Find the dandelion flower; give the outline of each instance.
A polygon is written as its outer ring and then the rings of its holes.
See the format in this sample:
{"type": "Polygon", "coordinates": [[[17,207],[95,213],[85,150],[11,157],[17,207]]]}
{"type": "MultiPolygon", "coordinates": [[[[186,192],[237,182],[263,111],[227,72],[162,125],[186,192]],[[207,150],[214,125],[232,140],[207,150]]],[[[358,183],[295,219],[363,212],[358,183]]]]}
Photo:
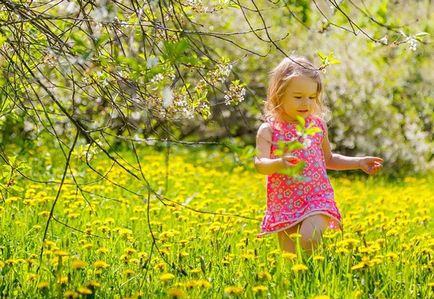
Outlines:
{"type": "Polygon", "coordinates": [[[28,281],[32,281],[38,278],[38,275],[34,273],[28,273],[27,275],[27,279],[28,281]]]}
{"type": "Polygon", "coordinates": [[[308,270],[308,267],[306,265],[302,264],[297,264],[291,267],[292,271],[297,272],[304,271],[308,270]]]}
{"type": "Polygon", "coordinates": [[[74,299],[72,298],[76,298],[80,295],[79,294],[73,291],[69,290],[64,292],[64,297],[67,298],[74,299]]]}
{"type": "Polygon", "coordinates": [[[282,257],[287,260],[293,260],[297,258],[297,255],[295,253],[285,252],[283,254],[282,252],[282,257]]]}
{"type": "Polygon", "coordinates": [[[175,278],[175,277],[176,276],[171,273],[165,273],[161,275],[160,275],[159,279],[164,282],[169,281],[175,278]]]}
{"type": "Polygon", "coordinates": [[[267,291],[268,289],[267,287],[262,285],[259,285],[252,288],[252,289],[254,293],[263,293],[267,291]]]}
{"type": "Polygon", "coordinates": [[[77,292],[82,295],[88,295],[92,294],[92,290],[86,287],[81,287],[77,289],[77,292]]]}
{"type": "Polygon", "coordinates": [[[312,299],[329,299],[331,298],[327,295],[319,295],[317,296],[316,296],[312,299]]]}
{"type": "Polygon", "coordinates": [[[92,280],[87,283],[87,287],[91,289],[100,288],[101,286],[101,284],[95,280],[92,280]]]}
{"type": "Polygon", "coordinates": [[[204,279],[200,279],[195,281],[195,285],[199,287],[208,289],[209,288],[212,286],[210,282],[209,281],[204,279]]]}
{"type": "Polygon", "coordinates": [[[61,285],[66,285],[68,282],[68,276],[61,276],[57,279],[57,283],[61,285]]]}
{"type": "Polygon", "coordinates": [[[127,269],[123,271],[123,273],[125,276],[130,277],[134,275],[135,273],[136,272],[130,269],[127,269]]]}
{"type": "Polygon", "coordinates": [[[99,260],[97,261],[93,264],[96,269],[101,269],[106,268],[110,265],[108,264],[104,261],[100,260],[99,260]]]}
{"type": "Polygon", "coordinates": [[[75,269],[81,269],[87,266],[88,264],[85,262],[81,260],[75,260],[73,261],[72,262],[72,268],[75,269]]]}
{"type": "Polygon", "coordinates": [[[109,250],[109,249],[105,247],[101,247],[97,249],[96,252],[100,254],[106,254],[109,250]]]}
{"type": "Polygon", "coordinates": [[[243,288],[234,286],[228,286],[230,287],[225,287],[224,292],[225,294],[230,295],[238,295],[238,296],[242,294],[244,290],[243,288]]]}
{"type": "Polygon", "coordinates": [[[49,284],[47,281],[42,281],[38,283],[37,286],[38,289],[44,289],[48,288],[49,284]]]}
{"type": "Polygon", "coordinates": [[[55,250],[53,253],[58,256],[62,257],[65,256],[69,256],[69,253],[65,251],[61,250],[55,250]]]}
{"type": "Polygon", "coordinates": [[[132,255],[137,251],[133,248],[125,248],[124,250],[124,254],[128,255],[132,255]]]}
{"type": "Polygon", "coordinates": [[[174,287],[171,288],[167,290],[167,294],[172,298],[185,298],[186,296],[185,292],[180,288],[174,287]]]}
{"type": "Polygon", "coordinates": [[[351,267],[351,270],[357,270],[362,269],[366,267],[366,263],[363,261],[351,267]]]}
{"type": "Polygon", "coordinates": [[[323,261],[325,259],[324,256],[321,256],[317,255],[313,257],[313,260],[316,261],[323,261]]]}
{"type": "Polygon", "coordinates": [[[271,274],[267,271],[262,271],[257,274],[257,275],[260,280],[268,281],[272,280],[272,278],[271,274]]]}

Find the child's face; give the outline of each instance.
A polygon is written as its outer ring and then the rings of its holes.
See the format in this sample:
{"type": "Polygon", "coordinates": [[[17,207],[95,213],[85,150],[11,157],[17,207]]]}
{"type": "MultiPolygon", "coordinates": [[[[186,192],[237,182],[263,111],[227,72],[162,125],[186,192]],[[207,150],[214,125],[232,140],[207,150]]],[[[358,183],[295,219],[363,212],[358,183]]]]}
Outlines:
{"type": "Polygon", "coordinates": [[[318,98],[317,89],[317,82],[309,77],[303,76],[299,76],[291,79],[288,85],[282,98],[282,103],[280,107],[280,116],[284,121],[288,121],[293,122],[297,121],[297,116],[305,118],[312,114],[314,110],[315,106],[315,102],[318,98]]]}

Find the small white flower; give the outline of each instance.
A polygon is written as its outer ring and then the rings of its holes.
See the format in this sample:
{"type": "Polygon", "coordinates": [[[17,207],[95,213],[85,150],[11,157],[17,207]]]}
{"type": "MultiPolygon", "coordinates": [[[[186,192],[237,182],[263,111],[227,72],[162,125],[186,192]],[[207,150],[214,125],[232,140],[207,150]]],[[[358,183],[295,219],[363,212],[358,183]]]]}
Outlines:
{"type": "Polygon", "coordinates": [[[154,56],[150,56],[147,60],[147,68],[151,68],[157,65],[158,65],[159,61],[159,59],[158,58],[154,56]]]}
{"type": "Polygon", "coordinates": [[[28,132],[33,130],[34,129],[34,125],[30,122],[26,121],[24,121],[24,129],[23,127],[24,132],[28,132]]]}
{"type": "Polygon", "coordinates": [[[388,40],[387,36],[385,36],[378,41],[384,45],[388,45],[388,40]]]}
{"type": "Polygon", "coordinates": [[[168,86],[167,86],[163,89],[162,94],[163,100],[162,104],[164,108],[168,108],[168,107],[172,106],[173,102],[173,98],[174,98],[172,89],[168,86]]]}
{"type": "Polygon", "coordinates": [[[303,147],[306,149],[310,147],[312,142],[312,140],[308,138],[305,138],[303,142],[303,147]]]}
{"type": "Polygon", "coordinates": [[[74,14],[78,12],[80,8],[79,7],[74,1],[69,1],[71,2],[67,2],[67,4],[65,8],[65,12],[68,14],[74,14]]]}

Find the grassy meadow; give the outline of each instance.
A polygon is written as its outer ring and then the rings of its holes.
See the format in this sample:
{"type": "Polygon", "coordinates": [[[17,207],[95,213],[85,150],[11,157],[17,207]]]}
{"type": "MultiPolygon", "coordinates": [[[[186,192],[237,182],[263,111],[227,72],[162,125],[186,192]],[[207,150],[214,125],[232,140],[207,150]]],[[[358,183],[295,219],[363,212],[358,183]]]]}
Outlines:
{"type": "Polygon", "coordinates": [[[343,217],[344,232],[327,231],[322,245],[313,255],[280,253],[275,235],[256,238],[265,206],[265,177],[233,162],[231,155],[215,151],[198,151],[191,155],[181,152],[172,152],[166,164],[166,155],[143,150],[140,155],[141,169],[132,155],[124,160],[114,155],[131,173],[98,155],[90,162],[91,168],[84,165],[78,150],[72,157],[71,169],[79,189],[69,172],[55,205],[45,241],[41,241],[61,180],[65,159],[47,154],[26,162],[21,171],[41,183],[15,175],[11,181],[10,172],[4,170],[2,181],[3,188],[0,204],[0,298],[284,298],[434,298],[434,177],[408,177],[392,180],[379,177],[331,175],[337,202],[343,217]],[[148,183],[156,193],[148,192],[148,183]]]}

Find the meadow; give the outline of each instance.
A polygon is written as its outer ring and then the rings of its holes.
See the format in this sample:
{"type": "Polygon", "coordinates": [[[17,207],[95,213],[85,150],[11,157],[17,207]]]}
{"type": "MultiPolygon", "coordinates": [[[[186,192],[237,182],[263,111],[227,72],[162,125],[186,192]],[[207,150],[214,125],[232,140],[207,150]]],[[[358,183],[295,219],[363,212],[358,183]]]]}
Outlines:
{"type": "Polygon", "coordinates": [[[172,152],[169,157],[154,151],[140,150],[140,168],[133,156],[119,160],[130,172],[97,154],[88,166],[84,165],[82,153],[78,149],[73,155],[71,166],[52,213],[45,240],[43,236],[60,184],[65,159],[46,153],[26,162],[20,171],[33,179],[29,180],[3,166],[3,197],[0,203],[0,298],[285,298],[434,298],[434,292],[434,199],[434,176],[389,179],[379,176],[374,177],[330,174],[343,220],[343,231],[327,231],[322,245],[313,255],[281,253],[275,235],[256,238],[265,207],[265,177],[254,172],[251,168],[235,163],[231,154],[217,151],[172,152]]]}

